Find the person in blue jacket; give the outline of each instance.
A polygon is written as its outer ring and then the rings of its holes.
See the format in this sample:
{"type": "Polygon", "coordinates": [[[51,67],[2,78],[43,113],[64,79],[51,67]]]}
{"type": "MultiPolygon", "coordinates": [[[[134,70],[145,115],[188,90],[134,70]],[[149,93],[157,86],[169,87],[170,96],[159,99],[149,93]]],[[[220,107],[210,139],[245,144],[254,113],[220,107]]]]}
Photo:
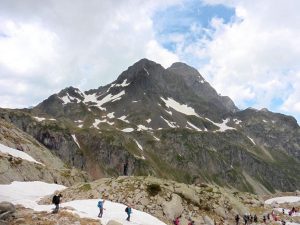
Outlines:
{"type": "Polygon", "coordinates": [[[132,212],[132,209],[130,205],[127,205],[126,209],[125,210],[126,214],[127,212],[127,216],[126,220],[129,221],[130,221],[130,216],[132,212]]]}
{"type": "Polygon", "coordinates": [[[97,205],[99,209],[99,212],[98,217],[101,218],[102,218],[104,208],[104,204],[105,200],[103,199],[104,200],[99,200],[98,203],[98,205],[97,205]]]}

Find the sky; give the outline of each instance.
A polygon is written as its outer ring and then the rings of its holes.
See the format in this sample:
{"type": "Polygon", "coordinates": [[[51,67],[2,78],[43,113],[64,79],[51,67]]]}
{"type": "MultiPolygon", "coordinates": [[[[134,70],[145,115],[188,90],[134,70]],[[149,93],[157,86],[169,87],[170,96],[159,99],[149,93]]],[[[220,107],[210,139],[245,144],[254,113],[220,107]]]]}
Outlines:
{"type": "Polygon", "coordinates": [[[119,74],[141,58],[146,58],[158,62],[166,68],[175,62],[182,61],[198,69],[201,74],[220,94],[229,96],[241,110],[251,106],[258,109],[264,108],[296,117],[300,122],[300,16],[298,12],[300,1],[296,0],[157,0],[43,0],[0,0],[0,107],[17,108],[34,106],[52,94],[58,92],[65,87],[72,86],[87,90],[113,82],[119,74]]]}

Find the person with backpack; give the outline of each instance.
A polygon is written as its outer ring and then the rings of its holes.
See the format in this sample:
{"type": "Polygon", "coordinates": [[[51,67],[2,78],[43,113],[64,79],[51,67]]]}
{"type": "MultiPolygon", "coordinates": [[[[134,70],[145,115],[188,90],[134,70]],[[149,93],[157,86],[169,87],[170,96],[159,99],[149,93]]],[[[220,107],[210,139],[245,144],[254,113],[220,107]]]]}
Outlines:
{"type": "Polygon", "coordinates": [[[257,223],[258,221],[258,217],[257,219],[256,213],[253,218],[254,222],[257,223]]]}
{"type": "Polygon", "coordinates": [[[53,213],[58,213],[59,209],[59,203],[60,205],[62,195],[60,194],[56,195],[58,194],[55,194],[52,199],[52,202],[55,206],[55,210],[54,208],[53,213]]]}
{"type": "Polygon", "coordinates": [[[235,216],[236,225],[239,225],[239,222],[240,218],[238,214],[235,216]]]}
{"type": "Polygon", "coordinates": [[[132,212],[132,209],[130,205],[128,205],[125,210],[126,214],[127,212],[127,216],[126,220],[129,221],[130,221],[130,216],[132,212]]]}
{"type": "Polygon", "coordinates": [[[195,222],[194,221],[190,219],[189,223],[187,224],[190,225],[195,225],[195,222]]]}
{"type": "Polygon", "coordinates": [[[173,221],[174,225],[179,225],[180,223],[180,217],[182,216],[179,216],[173,221]]]}
{"type": "Polygon", "coordinates": [[[104,200],[99,200],[97,205],[99,209],[99,212],[98,217],[101,218],[102,218],[104,207],[103,208],[105,200],[103,199],[104,200]]]}

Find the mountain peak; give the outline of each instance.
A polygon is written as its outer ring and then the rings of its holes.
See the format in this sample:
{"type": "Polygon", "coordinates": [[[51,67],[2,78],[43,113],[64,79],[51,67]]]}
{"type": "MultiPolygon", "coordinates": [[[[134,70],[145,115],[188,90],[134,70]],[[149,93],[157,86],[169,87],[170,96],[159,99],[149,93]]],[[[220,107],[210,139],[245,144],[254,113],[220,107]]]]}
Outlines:
{"type": "Polygon", "coordinates": [[[198,71],[198,70],[193,67],[186,64],[187,63],[179,62],[175,62],[167,69],[170,71],[175,72],[183,76],[195,76],[199,77],[204,80],[204,79],[198,71]]]}

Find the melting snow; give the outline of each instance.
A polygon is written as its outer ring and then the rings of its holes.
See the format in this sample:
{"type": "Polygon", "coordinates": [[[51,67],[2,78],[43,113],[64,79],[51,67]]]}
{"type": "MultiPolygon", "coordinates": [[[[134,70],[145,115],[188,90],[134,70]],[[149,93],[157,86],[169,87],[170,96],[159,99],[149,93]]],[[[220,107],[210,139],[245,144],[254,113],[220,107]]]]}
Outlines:
{"type": "Polygon", "coordinates": [[[151,118],[150,118],[145,121],[148,123],[150,123],[151,122],[151,118]]]}
{"type": "Polygon", "coordinates": [[[168,108],[172,108],[177,111],[187,115],[193,115],[198,116],[198,115],[193,108],[183,104],[178,103],[178,102],[171,98],[164,99],[163,97],[160,97],[165,103],[168,108]]]}
{"type": "MultiPolygon", "coordinates": [[[[50,213],[53,209],[55,205],[38,205],[37,202],[44,196],[53,194],[56,191],[60,191],[66,188],[65,186],[37,181],[31,182],[17,182],[15,181],[10,184],[6,185],[0,185],[0,199],[3,201],[8,201],[14,204],[20,204],[27,208],[30,208],[36,211],[46,211],[50,213]]],[[[124,211],[126,207],[124,204],[116,203],[106,200],[104,204],[104,208],[105,208],[103,216],[100,220],[105,225],[111,220],[115,220],[124,225],[128,225],[132,224],[139,225],[167,225],[149,214],[133,209],[132,211],[131,222],[126,221],[126,214],[124,211]]],[[[97,205],[99,199],[85,199],[83,200],[76,200],[68,202],[64,202],[60,205],[62,210],[63,207],[70,207],[74,208],[74,211],[68,210],[69,211],[77,214],[81,217],[90,218],[98,220],[100,219],[97,216],[99,212],[97,205]]]]}
{"type": "Polygon", "coordinates": [[[127,79],[123,80],[124,81],[120,84],[115,84],[116,87],[125,87],[129,85],[131,83],[127,83],[127,79]]]}
{"type": "Polygon", "coordinates": [[[236,123],[234,124],[240,125],[238,124],[242,123],[242,120],[236,119],[236,118],[232,120],[236,123]]]}
{"type": "Polygon", "coordinates": [[[168,120],[161,116],[160,116],[168,125],[168,126],[172,128],[176,128],[177,127],[175,122],[168,121],[168,120]]]}
{"type": "Polygon", "coordinates": [[[269,121],[263,119],[263,122],[266,123],[269,121]]]}
{"type": "Polygon", "coordinates": [[[107,111],[106,110],[106,108],[102,107],[104,104],[111,101],[112,102],[116,101],[121,99],[121,95],[122,97],[125,93],[125,91],[124,90],[119,93],[115,95],[109,94],[105,96],[105,97],[100,100],[97,100],[97,97],[95,93],[91,95],[85,95],[84,103],[90,102],[95,103],[96,103],[96,105],[99,109],[107,111]]]}
{"type": "Polygon", "coordinates": [[[253,139],[248,136],[247,136],[250,141],[255,145],[256,145],[256,144],[253,139]]]}
{"type": "Polygon", "coordinates": [[[146,130],[152,130],[152,128],[147,127],[143,125],[139,125],[136,127],[138,127],[137,131],[146,130]]]}
{"type": "Polygon", "coordinates": [[[160,141],[160,139],[153,135],[152,134],[153,138],[157,141],[160,141]]]}
{"type": "Polygon", "coordinates": [[[77,98],[70,96],[69,93],[66,93],[66,95],[62,97],[58,97],[63,101],[63,105],[64,104],[72,103],[72,101],[81,102],[81,100],[77,98]]]}
{"type": "Polygon", "coordinates": [[[40,122],[46,120],[46,118],[40,117],[34,117],[36,120],[40,122]]]}
{"type": "Polygon", "coordinates": [[[123,121],[127,123],[130,123],[130,121],[126,120],[127,116],[124,115],[124,116],[119,117],[118,119],[123,121]]]}
{"type": "Polygon", "coordinates": [[[172,115],[172,111],[169,111],[165,110],[168,114],[172,115]]]}
{"type": "Polygon", "coordinates": [[[207,118],[204,118],[209,121],[220,128],[219,129],[218,131],[223,132],[227,130],[236,130],[235,128],[227,126],[226,124],[229,122],[229,118],[228,118],[221,123],[216,123],[211,120],[207,118]]]}
{"type": "Polygon", "coordinates": [[[145,67],[144,69],[148,76],[150,75],[147,69],[145,67]]]}
{"type": "Polygon", "coordinates": [[[126,128],[121,131],[125,132],[133,132],[135,130],[132,128],[126,128]]]}
{"type": "Polygon", "coordinates": [[[39,122],[46,120],[56,121],[57,120],[53,118],[47,119],[49,118],[38,117],[34,117],[34,119],[35,119],[39,122]]]}
{"type": "Polygon", "coordinates": [[[136,142],[136,143],[139,149],[143,151],[143,147],[140,145],[136,139],[133,140],[136,142]]]}
{"type": "Polygon", "coordinates": [[[198,131],[202,131],[202,130],[193,124],[188,121],[187,120],[187,124],[191,127],[198,131]]]}
{"type": "Polygon", "coordinates": [[[95,119],[95,120],[92,126],[97,129],[98,129],[98,126],[102,121],[98,119],[95,119]]]}
{"type": "Polygon", "coordinates": [[[114,114],[114,112],[107,114],[107,117],[111,118],[111,119],[115,117],[114,114]]]}
{"type": "Polygon", "coordinates": [[[75,135],[76,134],[73,134],[71,135],[74,141],[77,145],[80,149],[81,148],[79,143],[75,135]]]}
{"type": "Polygon", "coordinates": [[[136,100],[132,101],[132,103],[136,103],[140,101],[139,100],[136,100]]]}
{"type": "Polygon", "coordinates": [[[80,120],[76,120],[78,121],[73,121],[77,123],[82,123],[84,121],[80,120]]]}
{"type": "Polygon", "coordinates": [[[83,124],[78,125],[79,128],[82,128],[83,126],[83,124]]]}
{"type": "Polygon", "coordinates": [[[37,161],[28,154],[22,151],[8,147],[4,145],[0,144],[0,152],[4,153],[9,154],[15,157],[18,157],[24,160],[36,163],[43,165],[43,164],[37,161]]]}
{"type": "Polygon", "coordinates": [[[280,204],[285,203],[289,203],[300,202],[300,196],[287,196],[283,197],[278,197],[269,199],[265,201],[265,204],[272,204],[274,202],[280,204]]]}

